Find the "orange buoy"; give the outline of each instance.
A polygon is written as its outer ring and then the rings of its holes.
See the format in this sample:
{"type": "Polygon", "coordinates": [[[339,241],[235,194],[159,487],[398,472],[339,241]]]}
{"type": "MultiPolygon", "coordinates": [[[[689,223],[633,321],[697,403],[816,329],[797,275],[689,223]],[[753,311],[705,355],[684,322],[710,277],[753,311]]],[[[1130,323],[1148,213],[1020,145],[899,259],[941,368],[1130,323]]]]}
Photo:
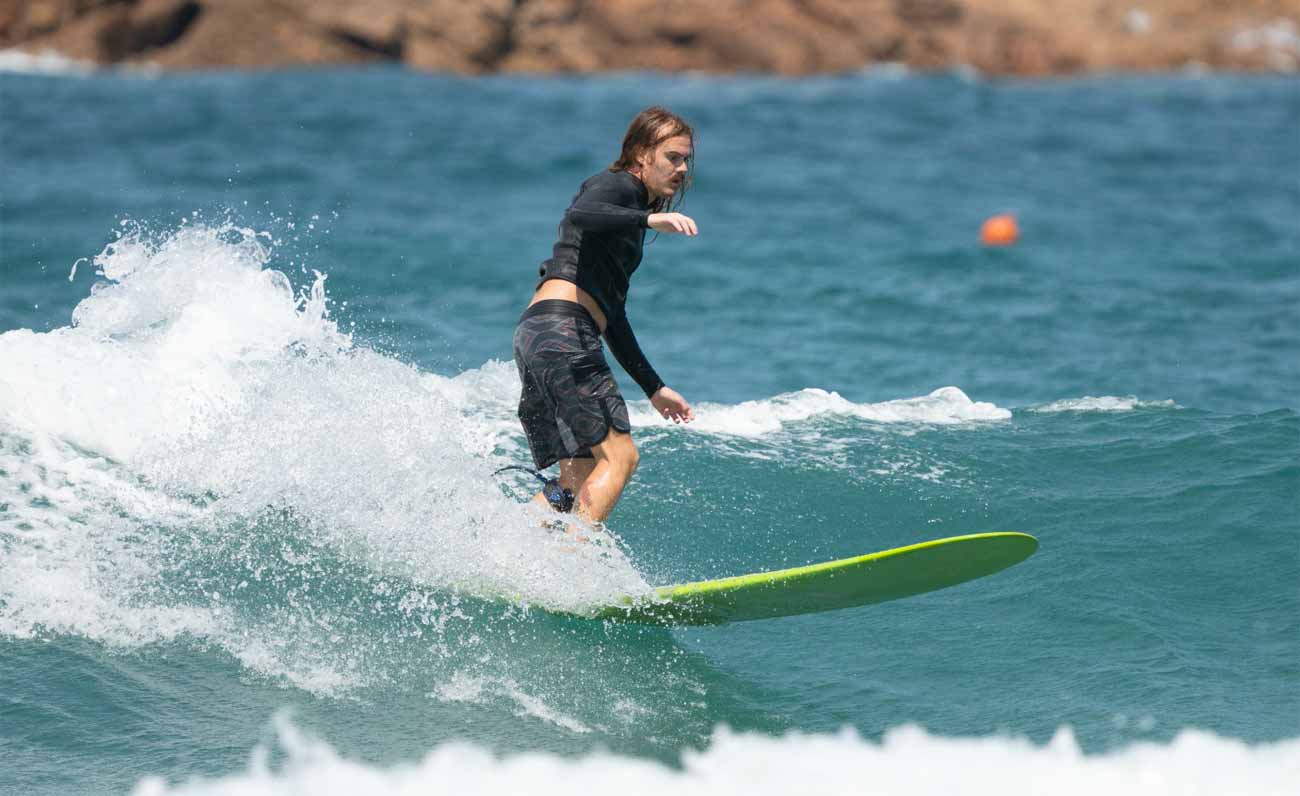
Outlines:
{"type": "Polygon", "coordinates": [[[1019,235],[1018,225],[1014,216],[1010,214],[1001,214],[989,218],[983,223],[980,233],[980,239],[983,244],[989,246],[1007,246],[1017,242],[1019,235]]]}

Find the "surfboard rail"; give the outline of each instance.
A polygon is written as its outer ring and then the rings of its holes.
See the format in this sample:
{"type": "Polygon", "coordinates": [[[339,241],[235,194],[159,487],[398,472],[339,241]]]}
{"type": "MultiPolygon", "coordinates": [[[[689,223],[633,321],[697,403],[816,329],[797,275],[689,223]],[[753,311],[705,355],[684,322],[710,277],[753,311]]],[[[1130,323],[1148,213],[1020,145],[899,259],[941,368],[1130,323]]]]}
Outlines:
{"type": "Polygon", "coordinates": [[[710,625],[822,612],[888,601],[953,586],[1001,571],[1031,556],[1039,546],[1036,538],[1026,533],[1005,531],[963,535],[933,540],[848,558],[771,571],[658,587],[652,594],[638,597],[627,596],[594,611],[590,618],[634,623],[669,625],[710,625]]]}

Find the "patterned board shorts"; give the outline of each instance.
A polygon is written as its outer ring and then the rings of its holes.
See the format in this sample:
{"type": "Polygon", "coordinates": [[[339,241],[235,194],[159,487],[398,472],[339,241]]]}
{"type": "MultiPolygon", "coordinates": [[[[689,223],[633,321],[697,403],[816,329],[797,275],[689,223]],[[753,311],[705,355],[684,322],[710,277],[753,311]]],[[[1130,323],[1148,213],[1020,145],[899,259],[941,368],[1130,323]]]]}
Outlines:
{"type": "Polygon", "coordinates": [[[611,427],[630,434],[631,429],[626,405],[603,353],[600,330],[592,317],[580,304],[559,300],[543,300],[529,307],[520,318],[514,337],[514,355],[523,387],[518,412],[537,468],[544,469],[562,458],[592,457],[590,446],[604,440],[611,427]]]}

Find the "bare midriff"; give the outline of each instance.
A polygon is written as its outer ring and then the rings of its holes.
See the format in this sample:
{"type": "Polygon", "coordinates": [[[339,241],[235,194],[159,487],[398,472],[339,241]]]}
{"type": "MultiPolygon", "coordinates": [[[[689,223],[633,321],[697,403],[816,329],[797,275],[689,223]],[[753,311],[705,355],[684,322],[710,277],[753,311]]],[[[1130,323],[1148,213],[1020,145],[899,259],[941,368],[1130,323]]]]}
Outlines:
{"type": "Polygon", "coordinates": [[[592,316],[603,335],[607,324],[605,316],[591,295],[572,282],[562,279],[548,279],[539,286],[531,300],[529,306],[544,300],[563,300],[577,303],[584,307],[592,316]]]}

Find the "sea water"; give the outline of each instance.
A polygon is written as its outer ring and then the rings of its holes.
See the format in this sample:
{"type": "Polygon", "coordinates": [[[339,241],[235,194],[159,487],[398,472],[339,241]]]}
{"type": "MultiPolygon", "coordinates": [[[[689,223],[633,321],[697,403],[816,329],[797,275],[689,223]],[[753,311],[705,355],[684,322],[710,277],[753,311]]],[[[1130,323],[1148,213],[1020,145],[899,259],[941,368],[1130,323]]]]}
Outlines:
{"type": "Polygon", "coordinates": [[[883,71],[795,80],[748,77],[451,78],[390,70],[152,75],[9,57],[0,95],[0,791],[31,793],[783,792],[1284,793],[1300,778],[1300,96],[1295,78],[1200,75],[1021,82],[883,71]],[[700,237],[651,236],[628,312],[650,361],[697,409],[693,425],[666,423],[620,372],[643,460],[603,539],[577,548],[539,530],[528,477],[494,470],[530,459],[515,414],[519,388],[509,342],[565,207],[583,178],[611,163],[629,118],[651,103],[667,104],[696,124],[696,175],[682,209],[698,221],[700,237]],[[1042,548],[1020,566],[967,585],[868,608],[714,628],[662,630],[558,616],[661,584],[809,563],[964,533],[1002,530],[1034,533],[1042,548]],[[980,221],[1002,211],[1019,217],[1022,242],[999,250],[978,245],[980,221]]]}

